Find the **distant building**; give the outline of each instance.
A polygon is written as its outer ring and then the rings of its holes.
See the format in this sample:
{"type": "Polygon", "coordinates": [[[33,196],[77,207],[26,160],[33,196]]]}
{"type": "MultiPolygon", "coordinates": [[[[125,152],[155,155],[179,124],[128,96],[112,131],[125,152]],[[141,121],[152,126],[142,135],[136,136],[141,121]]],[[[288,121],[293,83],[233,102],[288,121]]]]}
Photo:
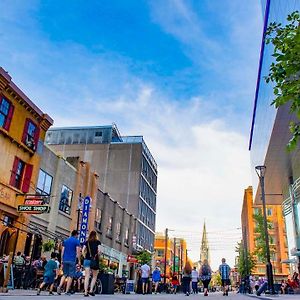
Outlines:
{"type": "Polygon", "coordinates": [[[29,216],[27,212],[18,212],[18,206],[23,205],[27,195],[35,193],[44,141],[46,131],[52,125],[53,121],[49,116],[40,110],[20,89],[12,80],[11,76],[0,66],[0,256],[18,251],[23,252],[25,247],[28,228],[29,216]]]}
{"type": "MultiPolygon", "coordinates": [[[[288,253],[286,233],[283,215],[280,205],[267,205],[267,217],[272,227],[269,231],[270,247],[275,249],[275,253],[271,258],[274,274],[274,279],[278,282],[282,279],[286,279],[289,274],[289,267],[285,262],[288,257],[288,253]]],[[[260,234],[255,232],[255,225],[254,214],[262,211],[262,205],[257,204],[253,204],[253,197],[252,188],[251,186],[244,190],[244,196],[241,216],[242,228],[243,246],[247,249],[248,253],[254,253],[256,246],[255,238],[260,234]]],[[[252,274],[256,276],[266,276],[266,270],[265,263],[261,262],[256,256],[256,266],[252,274]]]]}
{"type": "Polygon", "coordinates": [[[203,230],[201,243],[200,254],[200,264],[203,263],[204,260],[207,259],[210,265],[210,254],[208,241],[207,236],[206,225],[204,221],[203,230]]]}
{"type": "Polygon", "coordinates": [[[165,271],[164,267],[165,265],[165,259],[166,257],[166,273],[168,279],[174,272],[178,274],[178,272],[180,273],[183,268],[188,260],[187,253],[187,244],[185,240],[181,238],[170,238],[166,241],[164,234],[160,233],[156,233],[155,238],[155,247],[154,245],[155,252],[154,256],[155,264],[161,268],[163,274],[165,271]]]}
{"type": "Polygon", "coordinates": [[[80,127],[60,128],[52,129],[47,135],[46,142],[49,146],[64,157],[74,157],[79,156],[82,160],[90,163],[92,170],[99,174],[100,188],[103,192],[108,194],[131,214],[137,218],[137,226],[135,235],[130,242],[134,244],[136,250],[142,249],[153,250],[155,229],[156,211],[157,175],[157,165],[146,144],[142,136],[130,136],[124,137],[120,135],[116,126],[110,126],[80,127]]]}
{"type": "Polygon", "coordinates": [[[294,269],[300,271],[300,176],[300,144],[295,151],[290,152],[286,150],[286,145],[292,137],[288,126],[291,121],[299,122],[298,117],[290,113],[290,107],[288,103],[282,106],[277,109],[270,105],[275,98],[273,90],[273,84],[266,83],[265,78],[269,73],[270,64],[274,61],[272,44],[266,44],[264,38],[267,27],[272,22],[286,24],[287,15],[297,10],[300,11],[300,1],[290,0],[279,1],[269,0],[261,0],[264,20],[263,32],[255,96],[253,108],[253,113],[249,144],[253,177],[253,192],[254,202],[257,204],[261,203],[260,194],[261,194],[257,175],[255,173],[255,166],[260,165],[264,165],[267,167],[265,177],[266,202],[271,205],[276,204],[281,204],[285,219],[287,232],[289,253],[289,261],[294,269]]]}

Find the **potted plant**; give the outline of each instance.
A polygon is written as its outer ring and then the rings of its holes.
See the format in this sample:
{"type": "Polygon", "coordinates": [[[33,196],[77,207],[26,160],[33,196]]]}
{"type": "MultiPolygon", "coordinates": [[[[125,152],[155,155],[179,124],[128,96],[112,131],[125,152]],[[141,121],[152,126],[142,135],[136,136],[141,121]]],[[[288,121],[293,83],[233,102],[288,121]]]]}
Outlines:
{"type": "Polygon", "coordinates": [[[42,244],[42,248],[43,252],[47,259],[48,259],[51,257],[51,253],[54,249],[55,247],[55,241],[53,240],[49,240],[47,241],[42,244]]]}

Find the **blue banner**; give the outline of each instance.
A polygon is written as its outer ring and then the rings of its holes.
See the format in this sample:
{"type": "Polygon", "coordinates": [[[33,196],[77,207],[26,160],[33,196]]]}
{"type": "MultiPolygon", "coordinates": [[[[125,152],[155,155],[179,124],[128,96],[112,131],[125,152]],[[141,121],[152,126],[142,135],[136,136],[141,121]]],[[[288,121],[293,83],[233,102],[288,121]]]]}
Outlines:
{"type": "Polygon", "coordinates": [[[86,240],[86,239],[88,228],[89,211],[90,209],[91,199],[88,195],[86,198],[85,196],[82,206],[82,218],[80,227],[79,240],[82,245],[86,240]]]}

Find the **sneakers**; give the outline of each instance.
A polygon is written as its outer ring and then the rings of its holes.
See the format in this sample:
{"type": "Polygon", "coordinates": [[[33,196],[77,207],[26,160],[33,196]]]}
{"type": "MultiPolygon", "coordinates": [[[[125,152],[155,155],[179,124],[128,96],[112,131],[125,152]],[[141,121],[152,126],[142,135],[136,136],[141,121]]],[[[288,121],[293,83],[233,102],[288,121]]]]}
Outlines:
{"type": "Polygon", "coordinates": [[[40,295],[41,291],[41,289],[39,287],[37,290],[37,295],[40,295]]]}
{"type": "Polygon", "coordinates": [[[95,293],[93,292],[89,292],[89,295],[94,296],[95,296],[95,293]]]}
{"type": "Polygon", "coordinates": [[[71,296],[72,295],[71,292],[66,292],[65,295],[67,296],[71,296]]]}
{"type": "Polygon", "coordinates": [[[61,289],[58,285],[57,290],[57,294],[60,295],[61,295],[61,289]]]}
{"type": "Polygon", "coordinates": [[[85,292],[84,297],[89,297],[89,294],[86,294],[85,292]]]}
{"type": "Polygon", "coordinates": [[[49,296],[53,295],[55,294],[51,291],[49,291],[49,296]]]}

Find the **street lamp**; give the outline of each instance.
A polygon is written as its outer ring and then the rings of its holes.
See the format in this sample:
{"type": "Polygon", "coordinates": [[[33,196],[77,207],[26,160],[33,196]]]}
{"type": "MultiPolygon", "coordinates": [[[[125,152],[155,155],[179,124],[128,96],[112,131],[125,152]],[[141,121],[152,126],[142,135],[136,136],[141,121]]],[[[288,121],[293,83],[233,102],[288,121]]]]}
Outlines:
{"type": "Polygon", "coordinates": [[[268,287],[270,294],[275,294],[274,287],[273,275],[272,266],[270,255],[269,237],[268,233],[267,222],[267,217],[266,206],[265,197],[264,182],[266,170],[266,166],[262,165],[264,166],[256,166],[255,169],[260,181],[261,191],[261,197],[263,209],[264,232],[265,236],[266,250],[266,259],[267,261],[266,266],[266,270],[268,282],[268,287]]]}

